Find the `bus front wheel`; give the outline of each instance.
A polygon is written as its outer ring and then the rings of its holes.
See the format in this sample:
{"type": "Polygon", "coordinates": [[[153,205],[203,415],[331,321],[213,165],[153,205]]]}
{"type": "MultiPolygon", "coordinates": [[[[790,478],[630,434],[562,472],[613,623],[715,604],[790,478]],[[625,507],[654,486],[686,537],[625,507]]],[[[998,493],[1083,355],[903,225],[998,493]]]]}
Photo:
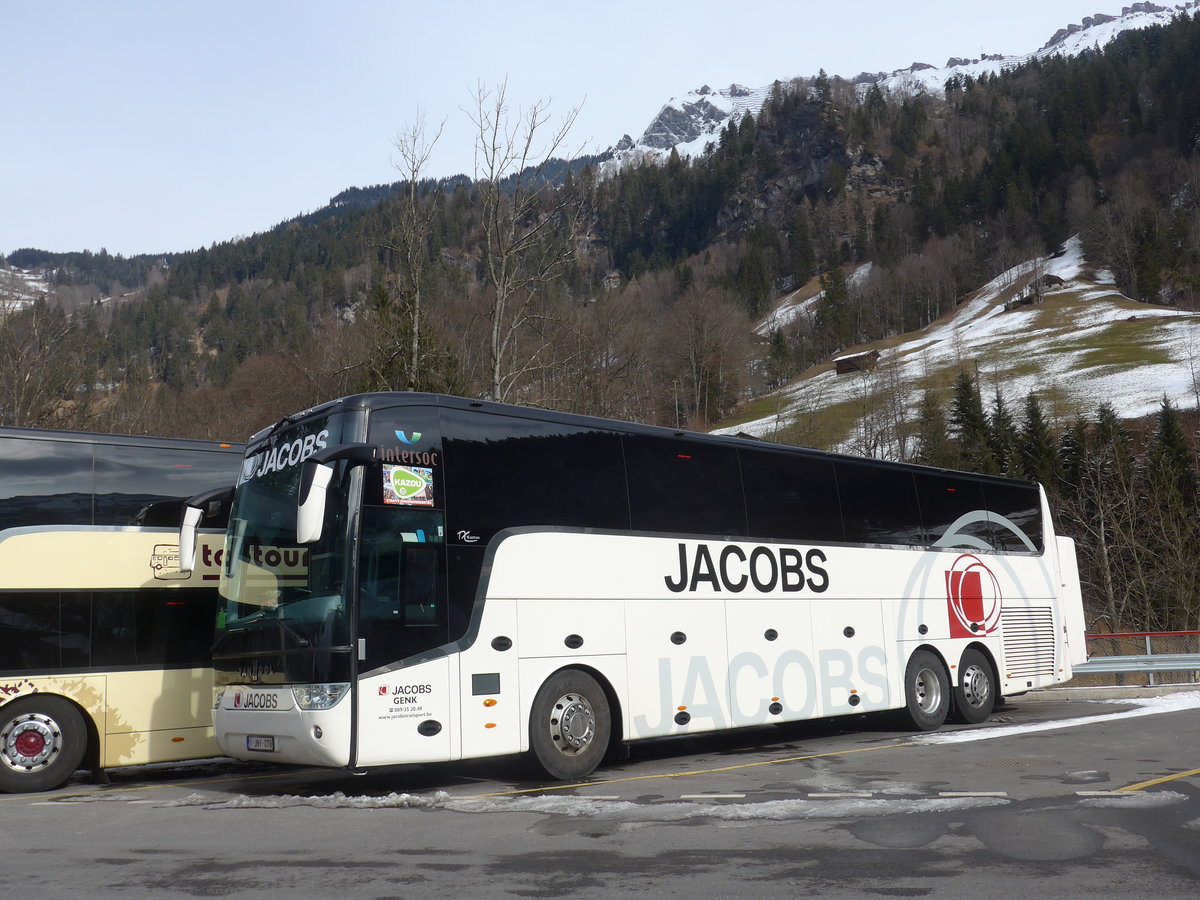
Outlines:
{"type": "Polygon", "coordinates": [[[64,783],[82,762],[87,746],[87,731],[81,714],[73,704],[62,698],[50,696],[29,696],[0,705],[0,791],[12,793],[50,790],[64,783]]]}
{"type": "Polygon", "coordinates": [[[972,648],[964,652],[959,665],[961,683],[954,688],[955,720],[970,724],[977,724],[986,720],[990,715],[996,701],[996,682],[992,667],[984,654],[972,648]]]}
{"type": "Polygon", "coordinates": [[[606,694],[594,678],[579,670],[564,670],[554,675],[543,684],[535,698],[530,717],[530,737],[532,753],[540,766],[549,776],[562,780],[572,780],[582,778],[593,772],[607,753],[611,732],[610,706],[606,694]]]}
{"type": "Polygon", "coordinates": [[[948,717],[951,701],[950,685],[946,671],[938,657],[927,650],[917,650],[909,660],[905,676],[906,714],[913,727],[923,731],[937,730],[948,717]]]}

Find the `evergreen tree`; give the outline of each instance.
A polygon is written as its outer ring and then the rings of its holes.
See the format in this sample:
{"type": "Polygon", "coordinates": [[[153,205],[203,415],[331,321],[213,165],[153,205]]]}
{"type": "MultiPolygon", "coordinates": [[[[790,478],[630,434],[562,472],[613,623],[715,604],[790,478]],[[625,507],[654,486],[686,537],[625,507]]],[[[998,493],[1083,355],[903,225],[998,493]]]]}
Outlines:
{"type": "Polygon", "coordinates": [[[998,469],[989,444],[990,432],[989,422],[984,410],[980,393],[973,377],[965,369],[960,371],[953,386],[949,422],[953,431],[954,442],[963,468],[985,474],[996,474],[998,469]]]}
{"type": "Polygon", "coordinates": [[[791,271],[799,284],[803,284],[811,277],[815,264],[815,258],[807,214],[802,209],[794,216],[788,238],[788,255],[791,271]]]}
{"type": "Polygon", "coordinates": [[[1021,473],[1021,462],[1018,446],[1016,425],[998,387],[993,402],[992,411],[988,421],[988,446],[996,467],[1000,474],[1018,478],[1021,473]]]}
{"type": "Polygon", "coordinates": [[[1197,519],[1196,476],[1193,453],[1188,443],[1177,411],[1164,396],[1147,450],[1146,479],[1146,499],[1142,513],[1143,527],[1142,544],[1151,562],[1145,568],[1150,574],[1146,603],[1152,608],[1154,628],[1178,630],[1194,628],[1200,607],[1200,573],[1196,564],[1200,549],[1200,523],[1197,519]]]}
{"type": "Polygon", "coordinates": [[[737,292],[741,295],[749,315],[758,316],[764,312],[771,298],[771,279],[761,251],[757,244],[752,244],[749,251],[739,264],[734,280],[737,292]]]}
{"type": "Polygon", "coordinates": [[[786,336],[781,329],[776,328],[771,332],[770,347],[767,364],[767,379],[769,388],[773,389],[785,383],[794,373],[791,349],[786,336]]]}
{"type": "Polygon", "coordinates": [[[831,351],[845,347],[852,342],[852,328],[849,293],[845,276],[840,267],[834,266],[827,274],[821,276],[820,282],[824,295],[818,308],[815,319],[816,331],[825,344],[826,350],[831,351]]]}
{"type": "Polygon", "coordinates": [[[1187,441],[1178,412],[1165,396],[1162,401],[1155,425],[1147,450],[1147,475],[1154,490],[1167,502],[1189,515],[1195,509],[1197,487],[1194,454],[1187,441]]]}
{"type": "Polygon", "coordinates": [[[922,395],[919,410],[916,436],[917,446],[914,459],[921,464],[945,468],[960,468],[960,462],[956,448],[948,434],[946,419],[941,404],[933,390],[925,390],[922,395]]]}
{"type": "Polygon", "coordinates": [[[1054,492],[1059,489],[1060,473],[1059,460],[1051,432],[1035,394],[1031,391],[1026,398],[1024,406],[1024,419],[1018,439],[1018,448],[1021,476],[1040,483],[1049,491],[1054,492]]]}

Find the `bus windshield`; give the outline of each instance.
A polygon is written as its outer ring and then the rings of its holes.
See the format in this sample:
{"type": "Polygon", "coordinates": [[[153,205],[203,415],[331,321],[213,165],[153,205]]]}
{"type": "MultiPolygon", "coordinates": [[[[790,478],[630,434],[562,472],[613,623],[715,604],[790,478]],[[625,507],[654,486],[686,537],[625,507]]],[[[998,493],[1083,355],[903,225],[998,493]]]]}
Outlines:
{"type": "Polygon", "coordinates": [[[221,599],[217,619],[217,647],[227,643],[230,635],[264,629],[282,640],[269,639],[261,649],[327,648],[347,645],[349,638],[346,611],[345,501],[346,471],[340,464],[332,493],[343,497],[342,502],[333,502],[334,516],[327,524],[321,541],[305,546],[296,541],[296,507],[303,461],[314,452],[341,439],[341,423],[322,418],[285,432],[245,460],[231,512],[220,589],[221,599]]]}

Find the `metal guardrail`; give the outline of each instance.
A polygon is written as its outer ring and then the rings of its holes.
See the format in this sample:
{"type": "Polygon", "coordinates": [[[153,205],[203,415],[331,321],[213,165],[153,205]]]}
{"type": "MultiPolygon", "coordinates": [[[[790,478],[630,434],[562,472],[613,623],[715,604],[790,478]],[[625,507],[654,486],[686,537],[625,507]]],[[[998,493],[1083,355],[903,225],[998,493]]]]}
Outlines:
{"type": "Polygon", "coordinates": [[[1102,656],[1092,657],[1084,664],[1073,666],[1073,672],[1079,675],[1116,673],[1181,671],[1200,670],[1200,653],[1194,654],[1159,654],[1128,656],[1102,656]]]}
{"type": "Polygon", "coordinates": [[[1129,655],[1089,655],[1088,662],[1073,667],[1074,675],[1139,673],[1148,675],[1149,685],[1156,684],[1155,673],[1180,672],[1194,672],[1193,680],[1200,680],[1200,652],[1177,652],[1155,653],[1155,645],[1164,646],[1177,650],[1200,645],[1200,632],[1161,632],[1148,633],[1087,634],[1088,641],[1109,643],[1113,649],[1126,649],[1131,645],[1144,647],[1144,653],[1129,655]]]}

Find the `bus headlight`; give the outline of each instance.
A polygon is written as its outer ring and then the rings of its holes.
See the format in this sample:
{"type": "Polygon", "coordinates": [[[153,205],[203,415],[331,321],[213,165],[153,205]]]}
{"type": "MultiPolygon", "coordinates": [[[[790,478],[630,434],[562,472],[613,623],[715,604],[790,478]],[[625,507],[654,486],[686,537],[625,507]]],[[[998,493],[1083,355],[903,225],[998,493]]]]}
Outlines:
{"type": "Polygon", "coordinates": [[[298,706],[305,710],[326,710],[335,706],[349,690],[350,683],[323,683],[308,685],[293,685],[292,690],[298,706]]]}

